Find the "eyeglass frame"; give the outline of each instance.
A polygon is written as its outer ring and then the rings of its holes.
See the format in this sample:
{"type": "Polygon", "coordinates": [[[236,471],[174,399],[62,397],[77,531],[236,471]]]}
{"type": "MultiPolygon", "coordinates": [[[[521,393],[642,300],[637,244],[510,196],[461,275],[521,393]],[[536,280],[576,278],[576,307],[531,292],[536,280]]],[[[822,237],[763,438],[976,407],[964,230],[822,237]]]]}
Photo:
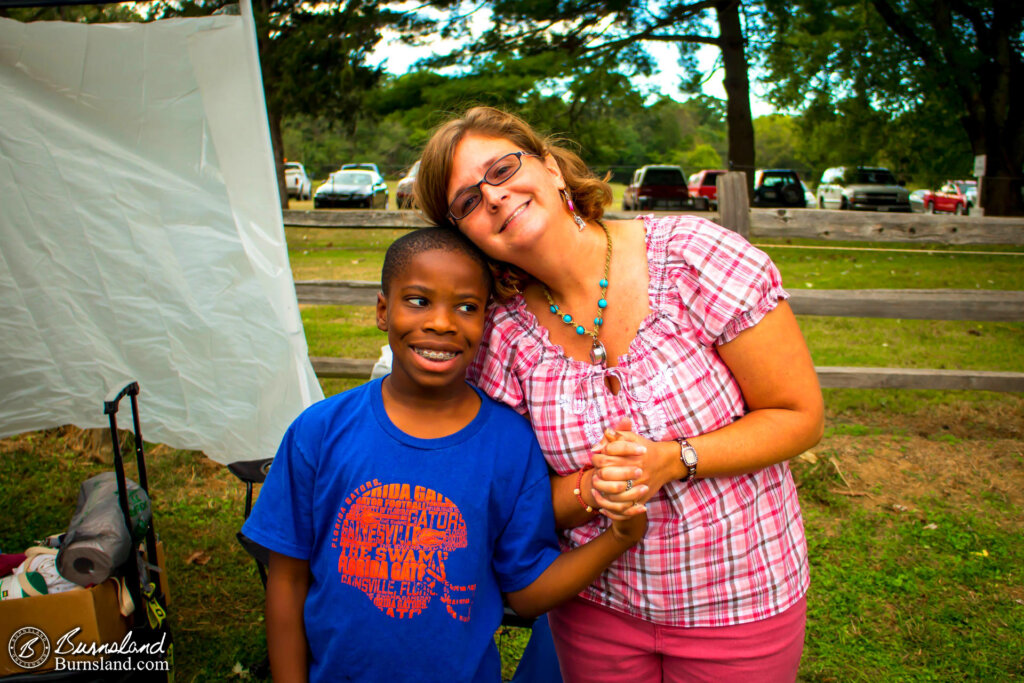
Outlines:
{"type": "Polygon", "coordinates": [[[450,203],[447,212],[449,217],[455,222],[464,219],[473,213],[480,204],[475,205],[469,212],[460,217],[456,217],[451,209],[457,201],[465,194],[475,191],[482,199],[483,195],[481,187],[485,183],[489,185],[497,187],[507,182],[518,173],[522,166],[522,160],[523,156],[530,157],[542,158],[542,155],[540,155],[520,150],[503,155],[490,164],[479,182],[460,191],[453,199],[450,203]],[[498,183],[493,183],[487,180],[487,176],[494,167],[504,160],[512,156],[516,156],[519,166],[508,177],[498,183]]]}

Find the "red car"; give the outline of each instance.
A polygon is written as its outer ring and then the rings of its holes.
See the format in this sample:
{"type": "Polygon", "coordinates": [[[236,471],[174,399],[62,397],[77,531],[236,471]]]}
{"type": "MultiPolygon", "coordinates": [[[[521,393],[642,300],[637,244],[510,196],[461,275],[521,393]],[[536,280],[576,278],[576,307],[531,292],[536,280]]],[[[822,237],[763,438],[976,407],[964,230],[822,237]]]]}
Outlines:
{"type": "Polygon", "coordinates": [[[688,177],[688,189],[690,194],[694,199],[694,208],[698,210],[717,210],[717,177],[727,172],[725,170],[702,170],[688,177]]]}
{"type": "Polygon", "coordinates": [[[971,201],[964,192],[964,188],[959,184],[949,181],[937,191],[926,191],[922,198],[923,206],[926,213],[944,212],[959,215],[967,214],[971,206],[971,201]]]}

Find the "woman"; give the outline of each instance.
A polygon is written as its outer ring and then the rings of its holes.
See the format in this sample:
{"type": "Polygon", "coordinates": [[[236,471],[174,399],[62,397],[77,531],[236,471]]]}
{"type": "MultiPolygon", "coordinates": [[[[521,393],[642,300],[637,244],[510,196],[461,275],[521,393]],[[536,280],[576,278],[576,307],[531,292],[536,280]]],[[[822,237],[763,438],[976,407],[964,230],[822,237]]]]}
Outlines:
{"type": "Polygon", "coordinates": [[[652,680],[794,680],[802,650],[808,566],[801,514],[787,460],[817,443],[823,430],[823,406],[816,374],[774,265],[766,256],[729,231],[692,215],[603,222],[603,207],[612,199],[608,185],[593,176],[574,153],[538,136],[524,121],[498,110],[480,107],[438,128],[424,150],[415,192],[419,207],[433,223],[462,231],[493,260],[502,298],[491,310],[485,342],[471,372],[481,389],[528,415],[551,467],[555,510],[566,549],[598,535],[612,517],[646,507],[650,524],[644,542],[627,553],[578,598],[549,615],[564,678],[571,681],[652,680]],[[626,456],[639,443],[645,453],[626,456]]]}

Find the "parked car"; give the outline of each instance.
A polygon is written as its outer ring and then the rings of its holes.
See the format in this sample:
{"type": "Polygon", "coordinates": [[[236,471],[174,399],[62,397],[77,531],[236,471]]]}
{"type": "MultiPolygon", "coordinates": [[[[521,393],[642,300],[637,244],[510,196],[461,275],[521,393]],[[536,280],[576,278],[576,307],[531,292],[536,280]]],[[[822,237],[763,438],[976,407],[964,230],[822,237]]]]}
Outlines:
{"type": "Polygon", "coordinates": [[[396,201],[398,209],[411,209],[413,202],[413,195],[414,187],[420,164],[418,159],[398,183],[396,187],[396,201]]]}
{"type": "Polygon", "coordinates": [[[857,166],[828,168],[823,174],[817,189],[817,201],[819,208],[829,208],[905,212],[911,212],[909,193],[887,168],[857,166]]]}
{"type": "Polygon", "coordinates": [[[816,204],[815,195],[809,188],[805,182],[802,179],[800,182],[804,195],[805,199],[805,206],[808,208],[813,208],[816,204]]]}
{"type": "Polygon", "coordinates": [[[926,191],[922,199],[924,213],[935,213],[940,212],[961,215],[968,213],[970,207],[970,203],[966,195],[957,184],[949,180],[938,191],[926,191]]]}
{"type": "Polygon", "coordinates": [[[332,173],[326,182],[317,189],[314,195],[314,208],[344,208],[349,207],[386,209],[388,201],[388,190],[383,178],[378,174],[369,170],[341,170],[332,173]]]}
{"type": "Polygon", "coordinates": [[[916,213],[924,213],[924,195],[930,191],[923,188],[910,193],[909,198],[911,206],[911,210],[916,213]]]}
{"type": "Polygon", "coordinates": [[[754,176],[753,199],[753,205],[757,207],[779,207],[806,208],[807,204],[803,187],[797,172],[789,169],[762,169],[756,171],[754,176]]]}
{"type": "Polygon", "coordinates": [[[312,196],[312,184],[304,168],[303,164],[296,162],[286,162],[284,165],[284,170],[286,190],[289,197],[307,200],[312,196]]]}
{"type": "Polygon", "coordinates": [[[717,177],[727,172],[725,170],[702,170],[688,177],[688,190],[694,201],[694,208],[700,210],[717,210],[717,177]]]}
{"type": "Polygon", "coordinates": [[[635,171],[630,185],[625,189],[623,197],[623,210],[673,209],[691,207],[692,203],[681,167],[672,165],[645,165],[635,171]]]}
{"type": "Polygon", "coordinates": [[[383,175],[375,163],[363,162],[365,163],[350,163],[342,165],[341,170],[368,170],[372,171],[379,176],[383,175]]]}

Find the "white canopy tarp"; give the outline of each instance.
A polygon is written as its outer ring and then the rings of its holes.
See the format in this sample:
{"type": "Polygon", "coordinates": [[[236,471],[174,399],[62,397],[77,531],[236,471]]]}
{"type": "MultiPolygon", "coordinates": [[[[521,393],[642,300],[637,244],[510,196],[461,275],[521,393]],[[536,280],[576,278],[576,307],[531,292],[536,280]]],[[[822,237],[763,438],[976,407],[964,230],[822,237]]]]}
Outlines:
{"type": "Polygon", "coordinates": [[[140,413],[145,439],[201,451],[222,463],[272,456],[288,424],[303,408],[323,396],[310,364],[287,256],[251,17],[247,1],[241,15],[130,24],[21,23],[0,18],[0,436],[65,424],[104,427],[103,400],[108,391],[133,379],[140,382],[140,413]]]}

